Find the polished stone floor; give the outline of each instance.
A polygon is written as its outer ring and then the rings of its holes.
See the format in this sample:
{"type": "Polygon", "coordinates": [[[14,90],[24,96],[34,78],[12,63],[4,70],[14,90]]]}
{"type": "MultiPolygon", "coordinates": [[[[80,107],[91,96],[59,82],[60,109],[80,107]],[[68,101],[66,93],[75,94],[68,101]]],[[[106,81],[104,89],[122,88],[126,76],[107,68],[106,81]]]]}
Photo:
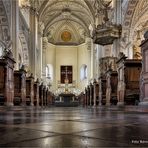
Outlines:
{"type": "Polygon", "coordinates": [[[8,109],[0,108],[0,147],[33,147],[50,148],[71,147],[75,148],[100,147],[148,147],[148,112],[134,110],[111,108],[91,108],[71,107],[69,108],[55,107],[40,109],[23,108],[19,107],[13,107],[15,108],[8,109]]]}

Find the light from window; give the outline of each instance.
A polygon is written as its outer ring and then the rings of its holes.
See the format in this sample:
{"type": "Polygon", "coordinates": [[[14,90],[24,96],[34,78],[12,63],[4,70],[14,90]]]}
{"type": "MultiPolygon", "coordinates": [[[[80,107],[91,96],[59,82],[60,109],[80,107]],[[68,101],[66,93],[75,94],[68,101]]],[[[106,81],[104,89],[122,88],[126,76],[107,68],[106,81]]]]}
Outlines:
{"type": "Polygon", "coordinates": [[[87,78],[87,65],[83,64],[80,69],[80,80],[88,79],[87,78]]]}
{"type": "Polygon", "coordinates": [[[53,78],[53,66],[51,64],[47,64],[46,69],[46,78],[50,79],[51,81],[53,78]]]}

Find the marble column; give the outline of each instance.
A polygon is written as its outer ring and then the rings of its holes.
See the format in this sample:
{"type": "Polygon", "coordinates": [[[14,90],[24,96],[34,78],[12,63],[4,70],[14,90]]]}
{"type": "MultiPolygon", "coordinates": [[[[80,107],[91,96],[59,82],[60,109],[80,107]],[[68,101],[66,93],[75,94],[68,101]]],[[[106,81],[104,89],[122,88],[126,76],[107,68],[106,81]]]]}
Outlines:
{"type": "Polygon", "coordinates": [[[18,45],[19,37],[19,4],[18,0],[14,0],[10,3],[12,4],[11,7],[12,8],[11,11],[11,32],[12,48],[13,56],[16,62],[15,67],[16,71],[17,70],[19,69],[19,65],[18,52],[19,49],[18,48],[19,43],[18,45]]]}
{"type": "Polygon", "coordinates": [[[110,69],[106,74],[106,87],[107,85],[106,92],[106,106],[110,106],[111,92],[111,81],[110,83],[111,78],[110,69]]]}
{"type": "Polygon", "coordinates": [[[124,102],[125,90],[125,85],[126,87],[125,80],[125,76],[124,71],[125,67],[124,66],[124,62],[126,58],[127,57],[122,56],[124,57],[119,58],[121,59],[117,61],[117,65],[118,77],[118,81],[117,92],[118,104],[116,105],[120,106],[124,106],[124,102]]]}
{"type": "Polygon", "coordinates": [[[42,40],[43,38],[42,43],[42,47],[43,45],[42,50],[42,79],[44,79],[45,81],[46,77],[46,63],[47,65],[46,60],[46,49],[48,44],[48,40],[47,37],[43,37],[42,40]]]}
{"type": "Polygon", "coordinates": [[[42,58],[43,54],[42,56],[43,50],[43,45],[42,47],[43,41],[43,37],[44,23],[43,22],[39,22],[38,27],[38,56],[37,54],[38,57],[37,62],[38,60],[37,72],[37,76],[38,78],[42,78],[42,58]]]}
{"type": "MultiPolygon", "coordinates": [[[[114,23],[121,24],[122,24],[122,2],[119,0],[115,0],[114,3],[114,23]]],[[[112,52],[114,57],[117,57],[120,51],[120,45],[121,39],[116,39],[113,44],[113,52],[112,52]]]]}
{"type": "Polygon", "coordinates": [[[37,65],[38,61],[37,63],[38,60],[37,57],[38,57],[37,53],[38,55],[37,51],[38,49],[37,44],[37,40],[38,30],[37,32],[38,28],[38,18],[36,10],[31,7],[30,10],[30,63],[31,63],[30,67],[31,71],[33,74],[35,79],[37,78],[36,74],[37,75],[36,67],[39,65],[37,65]]]}

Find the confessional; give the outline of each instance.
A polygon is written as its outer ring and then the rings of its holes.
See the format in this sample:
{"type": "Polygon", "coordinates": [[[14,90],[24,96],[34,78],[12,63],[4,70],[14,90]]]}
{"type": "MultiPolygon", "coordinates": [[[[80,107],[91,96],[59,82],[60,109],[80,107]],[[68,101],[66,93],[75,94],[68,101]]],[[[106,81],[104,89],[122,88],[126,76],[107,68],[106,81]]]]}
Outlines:
{"type": "Polygon", "coordinates": [[[0,62],[0,105],[13,105],[14,93],[14,66],[15,62],[12,56],[12,52],[11,51],[7,51],[4,56],[1,57],[0,62]]]}
{"type": "Polygon", "coordinates": [[[141,89],[140,93],[140,96],[141,100],[144,105],[148,104],[148,30],[144,35],[145,40],[143,41],[141,45],[142,57],[142,70],[140,82],[140,91],[141,89]]]}
{"type": "Polygon", "coordinates": [[[119,103],[121,103],[127,105],[132,105],[136,104],[139,100],[139,96],[140,92],[139,83],[141,71],[142,65],[141,60],[135,59],[126,59],[128,58],[124,56],[126,55],[121,55],[121,58],[117,61],[118,69],[118,90],[117,95],[118,93],[118,99],[119,103]]]}

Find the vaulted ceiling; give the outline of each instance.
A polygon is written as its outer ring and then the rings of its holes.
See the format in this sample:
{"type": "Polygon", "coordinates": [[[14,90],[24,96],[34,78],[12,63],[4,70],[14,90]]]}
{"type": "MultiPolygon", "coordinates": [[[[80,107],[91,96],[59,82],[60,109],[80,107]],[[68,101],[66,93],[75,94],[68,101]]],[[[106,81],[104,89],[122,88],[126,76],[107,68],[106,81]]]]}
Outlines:
{"type": "Polygon", "coordinates": [[[54,44],[79,44],[84,42],[85,41],[85,37],[89,37],[90,33],[89,32],[89,26],[90,24],[94,24],[94,10],[93,6],[94,0],[31,0],[33,5],[36,7],[39,14],[39,21],[44,23],[45,28],[44,29],[44,36],[47,36],[49,42],[53,43],[54,44]]]}

